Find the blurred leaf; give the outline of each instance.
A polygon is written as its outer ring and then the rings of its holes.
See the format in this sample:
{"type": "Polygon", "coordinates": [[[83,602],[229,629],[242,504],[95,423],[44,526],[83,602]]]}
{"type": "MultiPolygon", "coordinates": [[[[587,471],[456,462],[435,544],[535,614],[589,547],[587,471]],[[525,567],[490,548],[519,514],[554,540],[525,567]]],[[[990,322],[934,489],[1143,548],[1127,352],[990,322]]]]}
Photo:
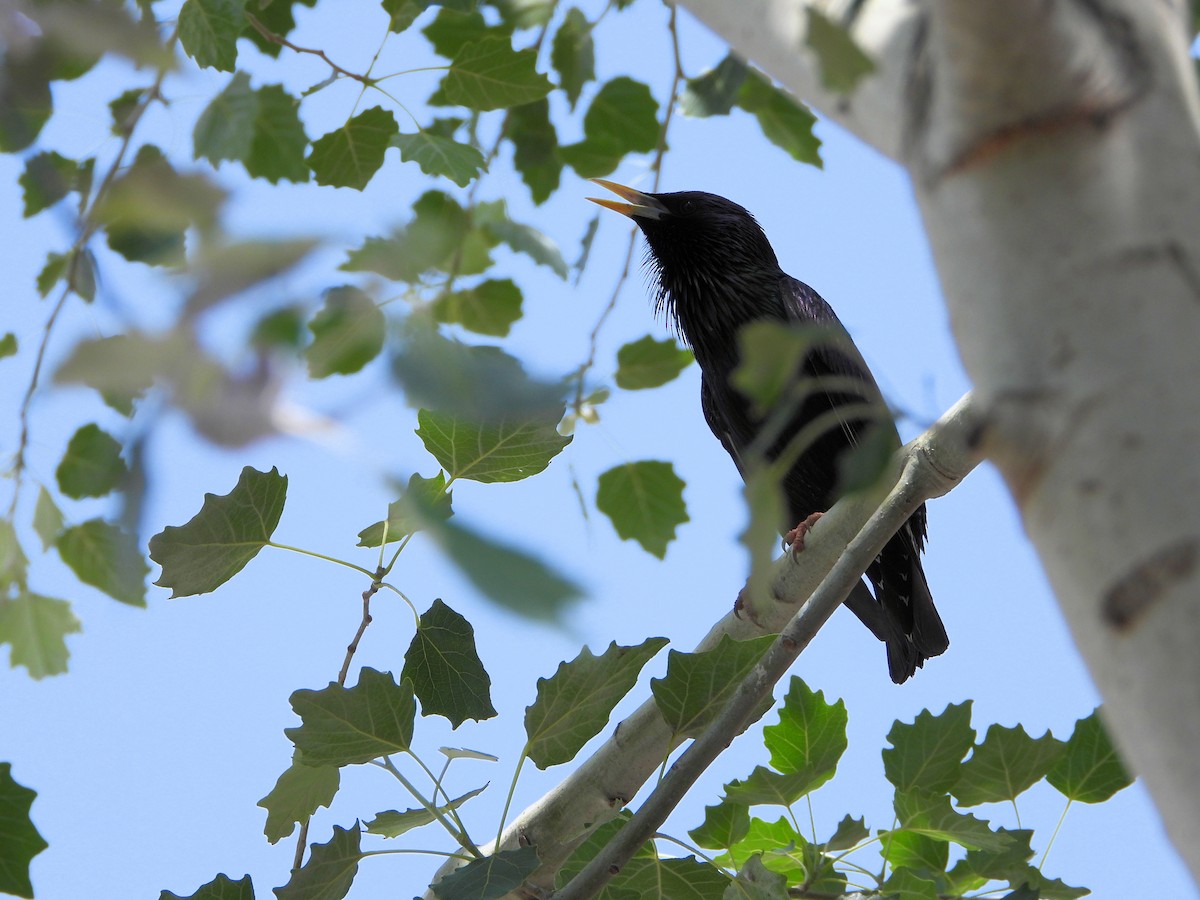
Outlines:
{"type": "Polygon", "coordinates": [[[657,147],[660,127],[657,118],[657,105],[647,85],[621,75],[604,84],[591,102],[584,119],[584,141],[559,148],[560,156],[582,177],[599,177],[611,173],[628,152],[650,152],[657,147]]]}
{"type": "Polygon", "coordinates": [[[1044,777],[1065,749],[1063,742],[1057,740],[1048,732],[1037,740],[1029,737],[1021,724],[1011,729],[994,724],[989,727],[984,741],[974,749],[971,757],[962,765],[960,778],[952,790],[960,806],[972,806],[987,802],[1010,801],[1044,777]]]}
{"type": "Polygon", "coordinates": [[[636,646],[620,646],[614,640],[599,658],[585,646],[574,660],[561,663],[553,676],[537,680],[537,699],[526,709],[524,721],[527,738],[526,754],[541,769],[570,761],[582,748],[605,727],[615,706],[634,686],[643,666],[669,642],[664,638],[651,638],[636,646]]]}
{"type": "Polygon", "coordinates": [[[483,155],[477,148],[427,131],[422,131],[414,134],[397,134],[391,140],[392,145],[398,147],[403,161],[415,161],[424,173],[435,176],[442,175],[461,187],[465,187],[481,170],[485,163],[483,155]]]}
{"type": "Polygon", "coordinates": [[[452,492],[446,490],[447,483],[444,474],[440,472],[432,478],[425,478],[416,473],[411,476],[403,496],[389,505],[387,520],[375,523],[360,532],[358,547],[377,547],[384,542],[385,526],[387,543],[395,542],[422,529],[428,518],[444,521],[452,515],[452,492]]]}
{"type": "Polygon", "coordinates": [[[314,173],[318,184],[352,188],[362,191],[381,165],[387,148],[399,132],[393,113],[376,105],[346,121],[340,128],[326,134],[314,141],[307,161],[314,173]]]}
{"type": "Polygon", "coordinates": [[[215,165],[222,160],[240,161],[252,177],[264,178],[274,184],[283,179],[295,182],[307,182],[310,173],[303,157],[308,141],[298,114],[299,102],[279,85],[269,85],[257,90],[251,89],[248,75],[238,71],[224,90],[213,99],[197,121],[193,134],[194,157],[207,159],[215,165]]]}
{"type": "Polygon", "coordinates": [[[122,602],[137,606],[145,606],[145,578],[149,571],[135,536],[108,522],[98,519],[91,519],[79,525],[65,529],[56,539],[56,546],[61,557],[81,581],[95,587],[122,602]]]}
{"type": "Polygon", "coordinates": [[[34,40],[23,46],[9,46],[0,59],[0,152],[11,153],[22,150],[34,143],[53,110],[50,82],[55,75],[56,58],[47,42],[34,40]]]}
{"type": "Polygon", "coordinates": [[[893,746],[882,751],[886,779],[900,791],[920,790],[934,792],[952,791],[958,781],[962,768],[962,761],[974,742],[975,732],[970,726],[971,700],[957,705],[950,704],[940,716],[934,716],[927,710],[923,710],[911,726],[895,721],[886,738],[893,746]]]}
{"type": "Polygon", "coordinates": [[[720,713],[743,679],[757,663],[775,639],[775,635],[766,635],[746,641],[736,641],[724,635],[713,649],[694,653],[669,652],[666,677],[651,680],[651,688],[655,701],[667,724],[676,736],[695,737],[720,713]]]}
{"type": "Polygon", "coordinates": [[[141,88],[126,90],[109,103],[109,107],[112,118],[111,130],[113,134],[119,137],[124,137],[132,133],[133,115],[143,102],[145,95],[145,90],[141,88]]]}
{"type": "Polygon", "coordinates": [[[407,29],[421,13],[433,4],[434,0],[382,0],[383,9],[390,16],[388,31],[395,33],[401,33],[407,29]]]}
{"type": "MultiPolygon", "coordinates": [[[[426,808],[414,808],[402,812],[391,810],[378,813],[375,818],[366,824],[367,831],[388,838],[397,837],[411,830],[436,821],[435,816],[426,808]]],[[[483,792],[487,785],[470,791],[436,808],[441,815],[459,808],[462,804],[483,792]]]]}
{"type": "MultiPolygon", "coordinates": [[[[297,3],[302,6],[311,7],[315,6],[316,0],[255,0],[251,7],[251,11],[260,23],[269,31],[278,36],[285,37],[291,33],[296,25],[292,6],[297,3]]],[[[273,58],[278,58],[283,48],[278,44],[265,38],[247,21],[241,36],[250,40],[263,53],[273,58]]]]}
{"type": "Polygon", "coordinates": [[[658,387],[669,382],[679,375],[695,359],[690,350],[682,348],[671,338],[659,341],[648,335],[636,341],[624,344],[617,352],[618,367],[615,376],[617,386],[628,391],[658,387]]]}
{"type": "Polygon", "coordinates": [[[612,521],[618,534],[623,540],[634,539],[649,553],[663,560],[668,544],[676,537],[676,528],[689,520],[682,494],[685,484],[675,473],[672,462],[640,461],[614,467],[599,475],[595,506],[612,521]]]}
{"type": "Polygon", "coordinates": [[[434,316],[438,322],[458,324],[473,332],[493,336],[506,336],[509,332],[511,325],[521,317],[522,296],[519,287],[510,279],[484,281],[473,287],[440,296],[432,308],[434,316]]]}
{"type": "Polygon", "coordinates": [[[67,269],[67,255],[51,252],[47,255],[47,259],[36,280],[36,285],[40,296],[45,298],[53,287],[63,276],[67,269]]]}
{"type": "Polygon", "coordinates": [[[847,746],[847,729],[848,717],[844,702],[827,703],[821,691],[814,692],[797,676],[793,676],[780,713],[780,723],[763,728],[764,743],[770,754],[770,765],[780,773],[803,775],[811,781],[808,790],[814,790],[833,777],[839,761],[847,746]]]}
{"type": "Polygon", "coordinates": [[[67,278],[70,289],[83,300],[90,303],[94,300],[96,285],[95,262],[93,254],[89,248],[83,247],[72,253],[67,262],[67,278]]]}
{"type": "MultiPolygon", "coordinates": [[[[751,400],[756,414],[766,415],[786,399],[793,399],[788,393],[796,389],[802,361],[817,345],[830,336],[830,329],[817,326],[797,326],[771,321],[752,321],[738,331],[739,363],[729,380],[742,395],[751,400]]],[[[794,398],[797,403],[801,398],[794,398]]]]}
{"type": "Polygon", "coordinates": [[[72,191],[86,192],[90,189],[94,159],[88,159],[81,163],[52,151],[45,151],[27,159],[24,171],[17,179],[23,191],[24,216],[28,218],[54,205],[72,191]]]}
{"type": "Polygon", "coordinates": [[[546,234],[530,226],[509,219],[505,202],[501,200],[480,205],[476,209],[476,222],[493,241],[506,243],[513,251],[527,255],[537,264],[547,266],[561,278],[566,279],[569,270],[560,250],[553,240],[546,234]]]}
{"type": "Polygon", "coordinates": [[[305,310],[298,305],[291,305],[266,313],[257,321],[250,339],[251,345],[257,349],[297,350],[305,344],[307,332],[305,310]]]}
{"type": "Polygon", "coordinates": [[[822,163],[819,153],[820,142],[811,131],[816,119],[808,109],[755,71],[750,71],[738,93],[738,106],[755,115],[765,136],[786,151],[797,161],[808,163],[820,168],[822,163]]]}
{"type": "Polygon", "coordinates": [[[1076,722],[1075,729],[1065,746],[1064,750],[1046,776],[1048,782],[1070,800],[1088,803],[1100,803],[1131,784],[1133,780],[1124,767],[1096,709],[1091,715],[1076,722]]]}
{"type": "Polygon", "coordinates": [[[514,547],[491,539],[468,527],[448,521],[441,523],[430,523],[429,530],[442,549],[481,593],[497,604],[529,618],[553,621],[560,619],[567,605],[581,596],[577,585],[536,558],[514,547]]]}
{"type": "Polygon", "coordinates": [[[309,324],[314,339],[305,351],[309,376],[313,378],[323,378],[333,374],[351,374],[360,370],[380,353],[384,343],[386,324],[384,314],[370,297],[357,287],[347,285],[328,289],[324,295],[324,305],[309,324]]]}
{"type": "MultiPolygon", "coordinates": [[[[881,480],[891,469],[891,462],[894,454],[901,446],[897,432],[890,421],[868,427],[855,445],[841,455],[837,461],[838,478],[837,487],[838,496],[869,489],[879,484],[881,480]]],[[[880,416],[884,415],[881,409],[880,416]]]]}
{"type": "Polygon", "coordinates": [[[461,478],[486,483],[519,481],[543,471],[549,463],[572,439],[558,434],[555,428],[559,416],[519,420],[500,420],[494,423],[479,424],[422,408],[418,413],[419,426],[416,432],[425,446],[452,478],[461,478]]]}
{"type": "Polygon", "coordinates": [[[817,56],[823,86],[836,93],[848,94],[853,91],[861,79],[875,69],[874,63],[861,49],[846,29],[812,7],[806,7],[807,31],[806,43],[817,56]]]}
{"type": "Polygon", "coordinates": [[[296,824],[303,824],[321,807],[329,807],[340,786],[340,769],[336,766],[311,766],[303,764],[301,752],[297,750],[289,767],[280,775],[271,791],[256,804],[267,812],[264,833],[269,843],[274,844],[294,831],[296,824]]]}
{"type": "Polygon", "coordinates": [[[589,222],[581,239],[579,256],[572,267],[576,274],[576,284],[587,264],[593,243],[599,226],[600,218],[597,214],[589,222]]]}
{"type": "Polygon", "coordinates": [[[521,29],[539,27],[544,25],[550,20],[556,5],[556,0],[491,0],[500,13],[503,21],[513,27],[521,29]]]}
{"type": "Polygon", "coordinates": [[[184,50],[202,68],[215,68],[222,71],[233,71],[237,57],[237,40],[244,26],[243,11],[247,0],[186,0],[178,14],[178,36],[184,50]]]}
{"type": "Polygon", "coordinates": [[[356,822],[350,830],[333,825],[333,837],[326,844],[312,844],[308,860],[301,868],[292,870],[290,879],[285,886],[274,889],[277,900],[340,900],[347,895],[357,872],[359,862],[362,858],[360,825],[356,822]]]}
{"type": "Polygon", "coordinates": [[[59,487],[63,494],[74,499],[104,496],[116,487],[127,470],[121,455],[121,444],[96,424],[92,423],[78,429],[70,440],[56,472],[59,487]]]}
{"type": "Polygon", "coordinates": [[[689,79],[679,101],[679,109],[685,116],[702,117],[728,114],[736,103],[739,91],[746,77],[747,68],[744,62],[730,53],[716,67],[693,79],[689,79]]]}
{"type": "Polygon", "coordinates": [[[0,360],[14,355],[18,352],[18,342],[16,336],[13,332],[6,332],[0,339],[0,360]]]}
{"type": "Polygon", "coordinates": [[[748,809],[745,805],[723,798],[719,804],[706,807],[703,825],[689,831],[689,835],[698,846],[708,849],[729,849],[748,834],[750,821],[748,809]]]}
{"type": "Polygon", "coordinates": [[[150,557],[162,567],[162,573],[155,585],[172,588],[171,598],[210,592],[233,577],[267,544],[281,517],[287,492],[287,476],[281,475],[276,468],[264,474],[248,466],[243,468],[237,484],[231,492],[220,496],[206,492],[200,512],[182,526],[169,526],[150,539],[150,557]]]}
{"type": "Polygon", "coordinates": [[[514,849],[501,850],[483,858],[475,860],[453,871],[431,886],[434,896],[447,900],[498,900],[521,886],[526,877],[538,867],[539,861],[536,848],[530,845],[514,849]]]}
{"type": "Polygon", "coordinates": [[[3,762],[0,766],[0,859],[4,859],[4,865],[0,865],[0,892],[9,893],[26,898],[33,898],[34,894],[29,875],[30,863],[34,857],[49,846],[31,822],[30,809],[38,793],[14,781],[11,774],[11,763],[3,762]]]}
{"type": "Polygon", "coordinates": [[[442,715],[456,728],[467,719],[481,721],[497,715],[490,698],[491,681],[478,655],[474,637],[474,630],[469,622],[440,599],[436,599],[430,609],[421,615],[418,628],[405,654],[401,679],[411,681],[423,715],[442,715]]]}
{"type": "Polygon", "coordinates": [[[227,298],[277,276],[301,263],[316,246],[315,240],[256,240],[227,243],[207,244],[200,255],[191,262],[188,271],[195,285],[187,298],[187,314],[193,315],[227,298]]]}
{"type": "Polygon", "coordinates": [[[549,104],[545,98],[534,102],[510,108],[507,113],[505,136],[514,144],[513,164],[530,190],[531,196],[536,205],[543,203],[559,186],[563,164],[558,153],[558,139],[554,126],[549,117],[549,104]]]}
{"type": "Polygon", "coordinates": [[[469,225],[466,213],[454,199],[441,191],[427,191],[412,205],[415,215],[408,225],[395,231],[387,238],[368,238],[361,247],[350,252],[348,260],[340,267],[348,271],[370,271],[396,281],[416,282],[424,272],[434,269],[447,269],[467,238],[469,225]]]}
{"type": "Polygon", "coordinates": [[[490,36],[511,40],[512,28],[506,24],[490,26],[486,23],[482,14],[474,8],[475,4],[472,2],[465,4],[466,9],[452,9],[443,4],[435,19],[422,30],[437,54],[452,60],[465,45],[490,36]]]}
{"type": "Polygon", "coordinates": [[[323,690],[297,690],[291,694],[290,703],[302,722],[302,726],[285,729],[285,734],[303,753],[302,764],[341,766],[361,764],[386,755],[407,750],[412,740],[416,705],[411,682],[405,681],[397,685],[391,674],[364,667],[355,686],[348,689],[332,682],[323,690]]]}
{"type": "Polygon", "coordinates": [[[548,79],[536,70],[537,54],[533,49],[515,51],[507,37],[487,36],[462,46],[453,58],[443,84],[444,97],[448,103],[480,111],[516,106],[534,101],[546,96],[553,87],[548,79]]]}
{"type": "Polygon", "coordinates": [[[73,614],[67,601],[22,591],[14,597],[0,601],[0,644],[10,644],[10,665],[14,668],[19,665],[25,666],[31,678],[38,679],[66,672],[69,653],[65,641],[66,634],[82,631],[79,621],[73,614]]]}
{"type": "Polygon", "coordinates": [[[34,529],[41,541],[44,549],[48,551],[54,544],[63,527],[64,522],[62,513],[45,487],[40,487],[34,513],[33,524],[34,529]]]}
{"type": "Polygon", "coordinates": [[[0,596],[4,595],[9,587],[14,584],[21,588],[25,586],[28,560],[23,550],[11,519],[0,519],[0,596]]]}
{"type": "Polygon", "coordinates": [[[254,900],[254,893],[251,878],[248,874],[235,882],[223,874],[218,874],[212,881],[202,886],[195,892],[185,897],[180,896],[165,890],[160,893],[159,900],[254,900]]]}
{"type": "Polygon", "coordinates": [[[915,789],[911,790],[897,790],[895,797],[895,808],[898,820],[904,829],[944,841],[953,841],[968,849],[1001,850],[1010,845],[1011,838],[1005,833],[991,831],[987,822],[953,810],[949,796],[943,793],[915,789]]]}
{"type": "Polygon", "coordinates": [[[570,107],[574,108],[584,85],[595,78],[594,47],[590,24],[580,9],[573,7],[568,11],[553,40],[551,56],[551,63],[558,73],[560,86],[566,94],[570,107]]]}

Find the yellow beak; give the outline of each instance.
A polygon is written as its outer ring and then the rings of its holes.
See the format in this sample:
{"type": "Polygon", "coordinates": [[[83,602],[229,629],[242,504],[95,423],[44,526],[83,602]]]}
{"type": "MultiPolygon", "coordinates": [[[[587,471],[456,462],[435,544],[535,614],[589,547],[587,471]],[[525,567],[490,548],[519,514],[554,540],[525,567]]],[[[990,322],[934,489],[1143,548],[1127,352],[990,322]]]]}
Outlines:
{"type": "Polygon", "coordinates": [[[629,202],[597,198],[586,198],[597,204],[627,216],[654,219],[658,219],[667,213],[666,207],[655,197],[632,188],[602,179],[590,179],[596,184],[608,189],[629,202]]]}

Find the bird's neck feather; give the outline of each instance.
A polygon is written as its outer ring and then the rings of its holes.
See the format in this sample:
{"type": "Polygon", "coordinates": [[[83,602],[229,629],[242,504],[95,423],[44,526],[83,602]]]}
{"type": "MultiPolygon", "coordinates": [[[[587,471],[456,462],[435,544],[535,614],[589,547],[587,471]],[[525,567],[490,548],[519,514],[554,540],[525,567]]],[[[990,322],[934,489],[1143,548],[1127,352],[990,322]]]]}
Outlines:
{"type": "Polygon", "coordinates": [[[692,272],[669,278],[665,272],[660,281],[659,305],[676,324],[682,338],[693,350],[701,366],[707,373],[716,369],[733,369],[737,363],[737,334],[749,322],[759,320],[787,320],[787,313],[781,290],[781,272],[750,273],[734,279],[726,277],[719,283],[705,278],[702,272],[692,272]]]}

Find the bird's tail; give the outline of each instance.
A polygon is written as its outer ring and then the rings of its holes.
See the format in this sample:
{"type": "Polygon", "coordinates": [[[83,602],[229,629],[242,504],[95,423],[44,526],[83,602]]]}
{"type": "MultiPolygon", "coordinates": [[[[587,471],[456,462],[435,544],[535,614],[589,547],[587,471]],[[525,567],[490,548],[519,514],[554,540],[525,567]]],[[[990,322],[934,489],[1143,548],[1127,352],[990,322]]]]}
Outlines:
{"type": "Polygon", "coordinates": [[[904,682],[929,658],[942,654],[948,647],[949,639],[933,601],[917,550],[907,529],[902,529],[885,547],[871,577],[879,603],[889,626],[886,639],[889,673],[896,684],[904,682]]]}

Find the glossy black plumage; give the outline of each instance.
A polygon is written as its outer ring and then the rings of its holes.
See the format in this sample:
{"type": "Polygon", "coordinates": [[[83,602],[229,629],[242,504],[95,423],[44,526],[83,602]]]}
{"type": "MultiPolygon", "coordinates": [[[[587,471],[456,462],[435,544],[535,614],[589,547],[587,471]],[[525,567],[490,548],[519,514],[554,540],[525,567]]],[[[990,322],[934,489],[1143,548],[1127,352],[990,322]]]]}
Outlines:
{"type": "MultiPolygon", "coordinates": [[[[839,459],[874,428],[887,428],[898,444],[895,428],[873,376],[832,309],[812,288],[783,272],[762,229],[748,211],[723,197],[701,192],[647,194],[607,182],[600,182],[630,202],[595,201],[632,217],[645,235],[649,250],[647,259],[657,279],[656,309],[666,313],[693,350],[702,372],[701,402],[707,422],[745,476],[752,445],[769,463],[785,453],[802,428],[822,415],[831,424],[814,441],[804,443],[782,481],[793,523],[832,506],[838,495],[839,459]],[[817,387],[805,394],[797,409],[784,411],[785,425],[766,448],[755,445],[771,415],[755,415],[752,403],[729,383],[738,362],[738,331],[755,319],[824,327],[828,336],[809,352],[795,378],[815,378],[817,387]]],[[[919,557],[927,529],[923,505],[887,545],[867,573],[875,597],[861,583],[845,603],[886,646],[891,680],[902,683],[928,658],[944,652],[949,642],[931,597],[919,557]]]]}

